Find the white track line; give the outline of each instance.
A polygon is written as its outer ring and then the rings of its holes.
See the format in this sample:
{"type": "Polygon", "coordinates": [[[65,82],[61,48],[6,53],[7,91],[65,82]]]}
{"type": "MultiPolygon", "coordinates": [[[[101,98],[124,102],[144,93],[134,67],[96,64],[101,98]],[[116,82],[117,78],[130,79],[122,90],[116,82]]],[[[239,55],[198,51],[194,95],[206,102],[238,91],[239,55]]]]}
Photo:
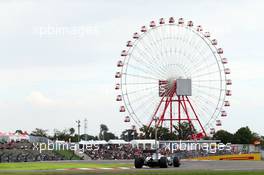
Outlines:
{"type": "Polygon", "coordinates": [[[105,167],[107,168],[75,168],[61,169],[55,169],[58,171],[67,171],[82,170],[109,170],[120,169],[124,170],[133,169],[130,167],[123,167],[109,168],[105,167]]]}
{"type": "Polygon", "coordinates": [[[83,170],[94,170],[96,169],[88,168],[78,168],[76,169],[83,170]]]}
{"type": "Polygon", "coordinates": [[[128,167],[117,167],[120,169],[127,170],[128,169],[132,169],[128,167]]]}
{"type": "Polygon", "coordinates": [[[97,169],[106,170],[113,170],[113,168],[99,168],[97,169]]]}

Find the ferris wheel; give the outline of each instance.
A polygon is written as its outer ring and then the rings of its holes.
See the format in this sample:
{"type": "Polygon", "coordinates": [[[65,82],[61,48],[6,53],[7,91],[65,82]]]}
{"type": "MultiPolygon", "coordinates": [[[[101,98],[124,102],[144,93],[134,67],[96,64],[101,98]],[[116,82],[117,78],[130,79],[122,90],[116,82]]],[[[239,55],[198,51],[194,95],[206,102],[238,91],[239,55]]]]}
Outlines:
{"type": "Polygon", "coordinates": [[[158,22],[151,21],[149,26],[142,26],[140,32],[135,32],[132,37],[132,40],[127,41],[126,47],[121,53],[120,58],[117,63],[118,70],[115,75],[116,81],[115,89],[118,93],[116,99],[119,103],[119,110],[125,117],[124,122],[132,122],[140,127],[144,125],[149,126],[161,126],[170,128],[171,133],[173,130],[173,126],[185,122],[189,124],[192,129],[196,131],[195,138],[201,138],[209,134],[213,134],[222,124],[222,120],[227,116],[226,107],[230,107],[229,97],[231,94],[230,86],[233,83],[229,77],[230,70],[227,66],[228,60],[223,55],[223,49],[219,47],[217,40],[212,38],[209,32],[205,32],[201,25],[195,27],[192,21],[185,22],[183,18],[179,18],[177,22],[172,16],[166,22],[164,18],[160,18],[158,22]]]}

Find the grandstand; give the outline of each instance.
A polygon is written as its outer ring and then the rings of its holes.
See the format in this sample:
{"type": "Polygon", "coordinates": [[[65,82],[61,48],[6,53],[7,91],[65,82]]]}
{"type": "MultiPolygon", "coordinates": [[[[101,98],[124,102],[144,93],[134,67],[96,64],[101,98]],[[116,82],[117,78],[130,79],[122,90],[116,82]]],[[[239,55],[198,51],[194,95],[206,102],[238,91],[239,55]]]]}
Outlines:
{"type": "MultiPolygon", "coordinates": [[[[118,140],[116,139],[107,141],[101,140],[92,140],[86,141],[82,140],[78,143],[74,143],[62,141],[52,141],[45,137],[41,137],[31,136],[25,133],[20,134],[16,133],[10,133],[6,134],[0,133],[0,162],[26,162],[39,161],[60,160],[87,159],[96,160],[98,159],[102,160],[129,159],[133,159],[137,156],[142,155],[142,150],[147,149],[154,149],[155,140],[133,140],[129,142],[122,140],[118,140]],[[77,150],[42,150],[41,153],[38,149],[34,149],[37,143],[46,143],[63,144],[59,147],[63,147],[63,145],[67,145],[69,148],[69,145],[73,144],[77,145],[77,150]],[[83,149],[86,145],[93,145],[88,149],[83,149]],[[83,150],[81,154],[78,151],[83,150]]],[[[232,144],[231,146],[231,150],[218,150],[214,153],[211,153],[202,149],[192,150],[173,150],[173,153],[177,153],[179,157],[184,158],[192,158],[203,157],[213,155],[239,154],[244,153],[249,153],[260,152],[260,148],[254,145],[232,144]]],[[[195,143],[220,143],[220,140],[189,140],[185,141],[158,141],[159,151],[163,154],[170,154],[172,150],[168,150],[166,144],[177,143],[182,143],[186,144],[195,143]]]]}

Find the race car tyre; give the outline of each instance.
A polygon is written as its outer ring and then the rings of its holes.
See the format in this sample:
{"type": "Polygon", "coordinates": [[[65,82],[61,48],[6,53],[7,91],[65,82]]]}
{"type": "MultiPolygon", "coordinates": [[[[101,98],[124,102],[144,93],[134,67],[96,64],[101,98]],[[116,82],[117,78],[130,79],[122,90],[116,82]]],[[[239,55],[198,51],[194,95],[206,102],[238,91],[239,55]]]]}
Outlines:
{"type": "Polygon", "coordinates": [[[144,163],[144,159],[140,157],[136,157],[138,158],[135,158],[134,164],[135,168],[142,168],[144,163]]]}
{"type": "Polygon", "coordinates": [[[159,161],[160,168],[167,168],[168,166],[168,162],[166,157],[161,157],[159,161]]]}
{"type": "Polygon", "coordinates": [[[173,166],[175,167],[179,167],[180,165],[180,161],[178,157],[174,157],[173,160],[173,166]]]}

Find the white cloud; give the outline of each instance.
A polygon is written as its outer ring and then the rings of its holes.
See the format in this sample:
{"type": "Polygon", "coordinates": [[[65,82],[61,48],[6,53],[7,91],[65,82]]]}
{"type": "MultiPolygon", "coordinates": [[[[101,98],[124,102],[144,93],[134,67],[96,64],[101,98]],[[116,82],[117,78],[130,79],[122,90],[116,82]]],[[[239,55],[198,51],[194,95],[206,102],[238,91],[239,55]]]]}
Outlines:
{"type": "Polygon", "coordinates": [[[57,102],[52,99],[49,98],[42,93],[37,91],[33,91],[27,98],[26,96],[26,101],[28,101],[31,105],[39,107],[52,107],[56,106],[57,102]]]}

